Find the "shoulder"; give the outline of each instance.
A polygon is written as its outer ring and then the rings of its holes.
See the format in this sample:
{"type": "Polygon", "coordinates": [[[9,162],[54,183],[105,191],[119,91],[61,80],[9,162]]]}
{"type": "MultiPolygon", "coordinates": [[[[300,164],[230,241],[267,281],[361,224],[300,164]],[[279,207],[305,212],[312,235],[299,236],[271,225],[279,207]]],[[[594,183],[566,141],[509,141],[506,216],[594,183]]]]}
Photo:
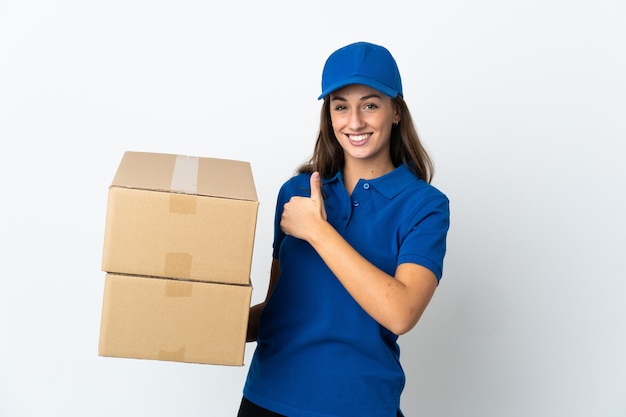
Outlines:
{"type": "Polygon", "coordinates": [[[447,195],[435,186],[423,180],[416,177],[414,183],[411,188],[411,194],[425,201],[437,201],[448,204],[449,202],[447,195]]]}
{"type": "Polygon", "coordinates": [[[450,203],[446,194],[432,184],[428,183],[421,179],[416,178],[416,182],[412,186],[408,188],[409,192],[405,193],[406,197],[414,208],[416,217],[421,218],[428,216],[440,216],[443,218],[448,218],[450,214],[450,203]]]}
{"type": "Polygon", "coordinates": [[[414,204],[423,203],[430,201],[448,202],[448,198],[443,192],[433,185],[418,177],[411,171],[407,165],[401,165],[390,173],[378,179],[374,182],[376,188],[389,199],[407,200],[414,204]]]}
{"type": "Polygon", "coordinates": [[[405,219],[409,225],[419,222],[428,217],[435,219],[444,223],[449,221],[450,211],[450,204],[447,195],[438,188],[422,179],[418,178],[414,173],[407,168],[399,169],[394,182],[389,186],[385,192],[390,193],[386,196],[395,202],[396,208],[405,215],[399,217],[405,219]]]}
{"type": "Polygon", "coordinates": [[[291,197],[296,195],[301,196],[310,196],[310,173],[301,173],[293,176],[284,182],[281,187],[279,193],[279,198],[288,200],[291,197]]]}

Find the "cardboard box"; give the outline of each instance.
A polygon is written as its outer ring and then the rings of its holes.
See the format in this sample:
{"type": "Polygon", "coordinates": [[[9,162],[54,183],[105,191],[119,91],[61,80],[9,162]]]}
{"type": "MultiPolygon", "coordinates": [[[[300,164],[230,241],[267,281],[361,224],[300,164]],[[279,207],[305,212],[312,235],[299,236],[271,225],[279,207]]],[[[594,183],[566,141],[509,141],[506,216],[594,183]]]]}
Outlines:
{"type": "Polygon", "coordinates": [[[243,365],[247,327],[252,287],[248,286],[186,281],[167,279],[106,274],[99,347],[99,355],[104,356],[237,366],[243,365]]]}
{"type": "Polygon", "coordinates": [[[102,267],[104,272],[248,285],[249,283],[258,206],[257,196],[249,162],[156,153],[125,152],[109,190],[102,267]]]}

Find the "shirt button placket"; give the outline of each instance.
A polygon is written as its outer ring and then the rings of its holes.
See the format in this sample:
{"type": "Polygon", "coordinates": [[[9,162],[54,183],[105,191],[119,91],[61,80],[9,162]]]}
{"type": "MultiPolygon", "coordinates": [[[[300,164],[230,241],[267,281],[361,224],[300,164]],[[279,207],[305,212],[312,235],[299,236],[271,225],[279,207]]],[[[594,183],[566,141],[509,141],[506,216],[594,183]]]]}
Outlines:
{"type": "MultiPolygon", "coordinates": [[[[362,189],[369,190],[370,188],[370,184],[366,182],[367,183],[363,183],[362,187],[364,188],[362,189]]],[[[354,207],[358,207],[360,206],[360,202],[358,200],[354,200],[352,204],[353,204],[354,207]]]]}

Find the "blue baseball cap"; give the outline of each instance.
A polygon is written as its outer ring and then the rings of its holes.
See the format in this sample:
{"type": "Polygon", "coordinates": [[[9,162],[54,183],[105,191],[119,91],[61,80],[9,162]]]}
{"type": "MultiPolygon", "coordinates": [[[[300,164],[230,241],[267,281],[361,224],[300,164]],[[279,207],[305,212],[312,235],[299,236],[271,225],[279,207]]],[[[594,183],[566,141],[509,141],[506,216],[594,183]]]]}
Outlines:
{"type": "Polygon", "coordinates": [[[332,53],[325,63],[322,76],[322,93],[317,99],[322,99],[335,90],[351,84],[362,84],[375,89],[394,99],[397,95],[403,96],[400,73],[395,60],[389,51],[381,46],[366,42],[356,42],[343,47],[332,53]]]}

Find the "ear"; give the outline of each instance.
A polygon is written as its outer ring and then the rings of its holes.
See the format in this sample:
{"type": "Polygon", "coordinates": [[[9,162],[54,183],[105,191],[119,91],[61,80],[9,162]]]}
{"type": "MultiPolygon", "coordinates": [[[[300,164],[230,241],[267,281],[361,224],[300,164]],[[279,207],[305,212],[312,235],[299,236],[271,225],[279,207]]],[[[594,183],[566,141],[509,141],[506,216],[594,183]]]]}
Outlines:
{"type": "Polygon", "coordinates": [[[393,124],[396,125],[400,122],[401,118],[400,110],[396,107],[394,116],[393,120],[393,124]]]}

